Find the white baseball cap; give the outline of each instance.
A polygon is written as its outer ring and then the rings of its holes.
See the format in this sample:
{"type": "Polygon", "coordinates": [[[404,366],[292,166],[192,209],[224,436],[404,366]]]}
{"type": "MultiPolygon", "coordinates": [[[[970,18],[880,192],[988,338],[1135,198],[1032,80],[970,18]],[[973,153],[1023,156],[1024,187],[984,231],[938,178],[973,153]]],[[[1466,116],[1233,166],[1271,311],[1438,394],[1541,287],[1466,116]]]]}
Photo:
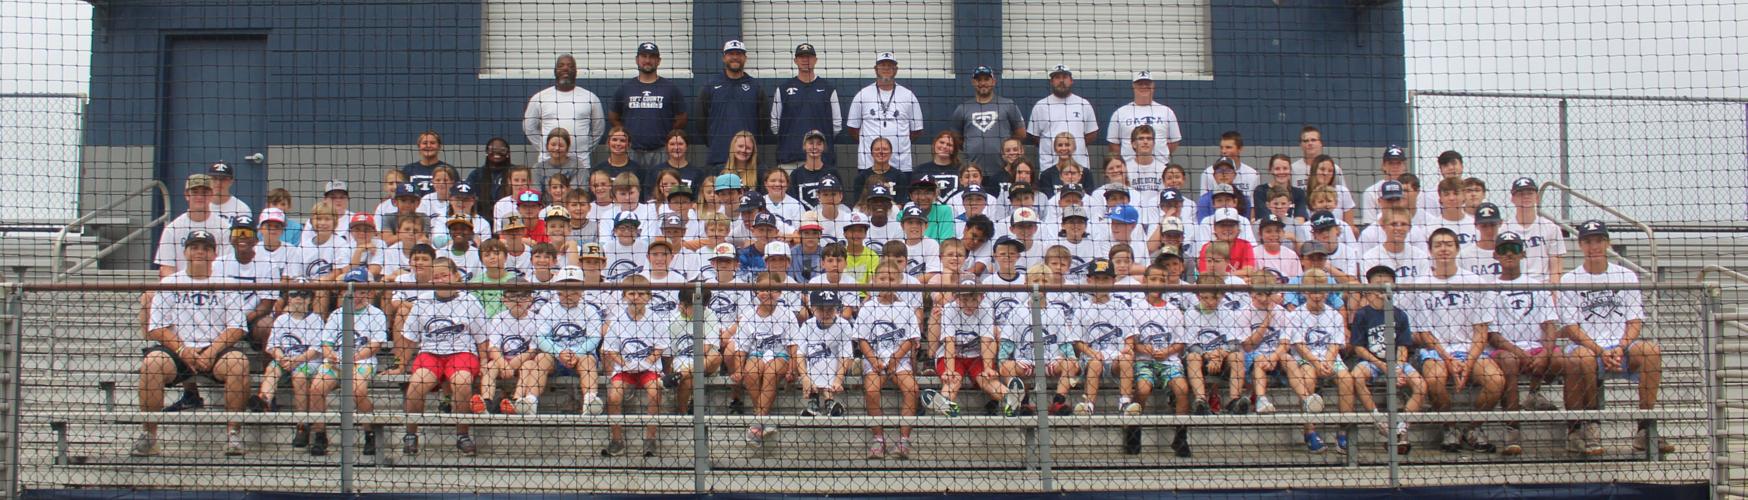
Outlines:
{"type": "Polygon", "coordinates": [[[1184,229],[1181,220],[1177,217],[1167,217],[1160,222],[1159,231],[1162,233],[1170,233],[1174,232],[1179,233],[1184,233],[1184,229]]]}
{"type": "Polygon", "coordinates": [[[1065,64],[1058,64],[1053,66],[1051,70],[1048,75],[1053,77],[1055,74],[1062,73],[1067,74],[1072,77],[1073,73],[1071,68],[1065,64]]]}
{"type": "Polygon", "coordinates": [[[271,207],[263,209],[258,219],[260,222],[278,222],[282,223],[286,222],[285,214],[281,209],[271,207]]]}
{"type": "Polygon", "coordinates": [[[745,45],[739,40],[729,40],[724,44],[722,51],[724,52],[737,51],[746,52],[747,50],[745,45]]]}
{"type": "Polygon", "coordinates": [[[1035,224],[1041,222],[1034,208],[1028,207],[1021,207],[1014,210],[1013,215],[1012,224],[1019,225],[1017,224],[1030,223],[1035,224]]]}
{"type": "Polygon", "coordinates": [[[773,241],[764,246],[764,252],[766,257],[775,256],[781,256],[790,257],[790,247],[786,242],[780,241],[773,241]]]}
{"type": "Polygon", "coordinates": [[[852,211],[849,216],[847,222],[841,227],[846,229],[853,226],[858,226],[871,227],[871,222],[869,221],[867,216],[858,211],[852,211]]]}
{"type": "Polygon", "coordinates": [[[713,249],[711,260],[720,259],[737,259],[738,257],[735,247],[731,244],[726,242],[717,244],[713,249]]]}
{"type": "Polygon", "coordinates": [[[1134,73],[1132,80],[1132,82],[1148,81],[1152,81],[1151,72],[1147,70],[1142,70],[1134,73]]]}
{"type": "Polygon", "coordinates": [[[557,272],[551,282],[584,282],[584,272],[577,266],[565,266],[557,272]]]}
{"type": "Polygon", "coordinates": [[[896,63],[898,62],[895,56],[892,52],[880,52],[876,58],[876,64],[881,62],[890,61],[896,63]]]}
{"type": "Polygon", "coordinates": [[[1226,208],[1219,208],[1214,211],[1212,220],[1217,223],[1229,221],[1236,222],[1242,221],[1237,209],[1228,207],[1226,208]]]}

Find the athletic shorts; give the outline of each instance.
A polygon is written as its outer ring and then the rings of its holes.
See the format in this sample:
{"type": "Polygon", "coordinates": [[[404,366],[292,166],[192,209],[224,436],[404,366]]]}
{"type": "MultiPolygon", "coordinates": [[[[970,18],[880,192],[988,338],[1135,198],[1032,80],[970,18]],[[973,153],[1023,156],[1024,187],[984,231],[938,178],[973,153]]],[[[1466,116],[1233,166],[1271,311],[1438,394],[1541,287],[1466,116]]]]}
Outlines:
{"type": "MultiPolygon", "coordinates": [[[[909,373],[913,372],[913,363],[908,356],[899,359],[898,365],[892,368],[894,373],[909,373]]],[[[862,372],[865,376],[873,372],[873,366],[865,359],[860,360],[862,372]]],[[[884,359],[890,362],[890,357],[884,359]]],[[[981,364],[979,359],[979,366],[981,364]]]]}
{"type": "MultiPolygon", "coordinates": [[[[1376,381],[1382,378],[1384,371],[1384,366],[1376,365],[1368,361],[1360,360],[1355,365],[1356,368],[1366,368],[1371,375],[1371,380],[1376,381]]],[[[1398,361],[1398,369],[1406,375],[1417,375],[1419,371],[1412,365],[1398,361]]]]}
{"type": "Polygon", "coordinates": [[[806,362],[802,371],[816,389],[823,388],[829,388],[835,380],[839,364],[844,360],[834,358],[823,360],[811,360],[806,362]]]}
{"type": "Polygon", "coordinates": [[[1209,352],[1237,352],[1240,348],[1237,342],[1228,342],[1223,344],[1213,345],[1209,345],[1191,344],[1186,347],[1188,353],[1193,354],[1199,354],[1209,352]]]}
{"type": "MultiPolygon", "coordinates": [[[[1252,377],[1255,362],[1259,357],[1274,354],[1255,351],[1251,351],[1244,354],[1244,372],[1248,380],[1252,377]]],[[[1275,370],[1271,371],[1268,375],[1272,381],[1279,385],[1287,382],[1286,371],[1283,363],[1277,363],[1275,370]]]]}
{"type": "Polygon", "coordinates": [[[1156,386],[1163,385],[1173,380],[1184,376],[1184,368],[1180,361],[1173,360],[1171,361],[1138,361],[1134,363],[1136,381],[1149,383],[1156,386]]]}
{"type": "Polygon", "coordinates": [[[477,379],[480,373],[479,359],[475,353],[462,352],[440,355],[428,353],[419,353],[415,358],[413,364],[413,372],[417,373],[421,369],[428,370],[437,375],[440,381],[450,380],[454,374],[465,372],[471,374],[477,379]]]}
{"type": "Polygon", "coordinates": [[[319,361],[311,361],[300,364],[292,369],[292,374],[297,375],[301,375],[307,378],[312,379],[319,374],[326,374],[337,377],[338,372],[326,365],[326,363],[319,361]]]}
{"type": "MultiPolygon", "coordinates": [[[[373,363],[354,363],[354,377],[355,381],[367,381],[373,377],[376,371],[376,365],[373,363]]],[[[338,379],[341,366],[330,363],[324,363],[320,367],[317,373],[338,379]]]]}
{"type": "MultiPolygon", "coordinates": [[[[1308,368],[1316,362],[1302,357],[1297,354],[1293,354],[1293,358],[1298,366],[1301,368],[1308,368]]],[[[1336,373],[1347,371],[1347,366],[1342,358],[1338,357],[1333,361],[1332,367],[1336,373]]]]}
{"type": "Polygon", "coordinates": [[[778,359],[788,360],[789,357],[788,353],[784,351],[752,351],[748,353],[747,360],[760,359],[767,361],[778,359]]]}
{"type": "MultiPolygon", "coordinates": [[[[1626,364],[1627,358],[1625,354],[1636,341],[1623,346],[1617,345],[1600,345],[1605,351],[1619,347],[1623,350],[1622,370],[1616,371],[1606,370],[1602,355],[1598,352],[1596,357],[1598,380],[1605,380],[1614,379],[1627,380],[1635,383],[1639,382],[1639,375],[1635,372],[1629,370],[1626,364]]],[[[1570,344],[1563,350],[1568,354],[1583,346],[1575,344],[1570,344]]]]}
{"type": "MultiPolygon", "coordinates": [[[[1417,357],[1419,362],[1423,363],[1430,360],[1443,360],[1436,349],[1420,349],[1417,357]]],[[[1468,355],[1468,351],[1450,351],[1449,354],[1454,360],[1461,361],[1467,361],[1468,355]]],[[[1485,349],[1481,355],[1481,359],[1490,359],[1491,357],[1485,349]]]]}
{"type": "MultiPolygon", "coordinates": [[[[165,383],[165,387],[171,387],[178,386],[197,375],[212,376],[212,371],[198,372],[188,365],[172,351],[160,344],[142,349],[142,357],[153,352],[163,352],[170,357],[174,366],[175,376],[165,383]]],[[[225,355],[235,351],[240,352],[236,347],[226,347],[219,352],[215,359],[214,368],[216,368],[216,360],[223,359],[225,355]]]]}
{"type": "Polygon", "coordinates": [[[981,375],[983,371],[983,364],[981,358],[938,358],[935,364],[936,374],[944,374],[946,371],[947,363],[951,362],[959,374],[970,379],[974,379],[981,375]]]}
{"type": "Polygon", "coordinates": [[[640,371],[638,372],[620,372],[615,374],[611,377],[610,382],[615,383],[623,383],[629,386],[637,388],[646,388],[652,383],[658,383],[661,377],[661,373],[654,371],[640,371]]]}

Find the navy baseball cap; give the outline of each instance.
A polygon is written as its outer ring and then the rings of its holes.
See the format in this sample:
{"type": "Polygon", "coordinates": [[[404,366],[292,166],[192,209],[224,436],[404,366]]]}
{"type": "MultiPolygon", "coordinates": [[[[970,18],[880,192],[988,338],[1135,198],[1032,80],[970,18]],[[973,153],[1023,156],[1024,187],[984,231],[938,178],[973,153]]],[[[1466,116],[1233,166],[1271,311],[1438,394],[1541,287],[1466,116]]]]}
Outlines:
{"type": "Polygon", "coordinates": [[[1007,235],[1003,235],[996,240],[991,248],[999,248],[1000,246],[1007,245],[1015,246],[1019,252],[1024,252],[1028,246],[1024,242],[1007,235]]]}
{"type": "Polygon", "coordinates": [[[398,183],[395,188],[395,198],[406,196],[411,197],[417,197],[419,196],[417,188],[412,183],[398,183]]]}
{"type": "Polygon", "coordinates": [[[1082,195],[1084,196],[1085,191],[1081,184],[1077,183],[1065,183],[1058,188],[1058,195],[1072,193],[1082,195]]]}
{"type": "Polygon", "coordinates": [[[1270,226],[1285,227],[1285,221],[1277,215],[1273,213],[1268,213],[1259,220],[1259,227],[1268,227],[1270,226]]]}
{"type": "Polygon", "coordinates": [[[1094,258],[1087,264],[1086,271],[1088,277],[1109,277],[1114,278],[1116,275],[1112,262],[1106,258],[1094,258]]]}
{"type": "Polygon", "coordinates": [[[1239,196],[1239,192],[1233,185],[1221,183],[1214,186],[1211,190],[1211,195],[1210,199],[1223,195],[1236,197],[1239,196]]]}
{"type": "MultiPolygon", "coordinates": [[[[640,226],[641,222],[637,218],[635,213],[630,211],[624,211],[614,215],[613,227],[617,228],[622,225],[627,225],[640,226]]],[[[509,225],[508,221],[505,225],[509,225]]]]}
{"type": "Polygon", "coordinates": [[[756,193],[747,193],[742,196],[738,207],[739,211],[756,211],[764,209],[766,204],[763,196],[756,193]]]}
{"type": "Polygon", "coordinates": [[[1515,247],[1516,252],[1523,252],[1524,241],[1518,233],[1509,231],[1499,233],[1495,239],[1495,252],[1506,251],[1508,246],[1515,247]]]}
{"type": "Polygon", "coordinates": [[[255,229],[257,225],[254,217],[244,214],[233,218],[230,227],[232,229],[255,229]]]}
{"type": "Polygon", "coordinates": [[[470,184],[463,182],[458,182],[451,187],[450,194],[452,196],[476,196],[474,189],[470,184]]]}
{"type": "Polygon", "coordinates": [[[753,224],[754,227],[765,226],[777,227],[778,226],[776,217],[772,214],[768,213],[759,213],[754,217],[753,224]]]}
{"type": "Polygon", "coordinates": [[[1494,223],[1500,223],[1503,221],[1500,209],[1497,205],[1489,202],[1484,202],[1477,207],[1474,218],[1475,224],[1494,223]]]}
{"type": "Polygon", "coordinates": [[[1404,198],[1405,194],[1403,186],[1400,182],[1392,180],[1383,182],[1380,186],[1380,198],[1387,200],[1396,200],[1404,198]]]}
{"type": "Polygon", "coordinates": [[[1514,194],[1520,191],[1528,190],[1533,191],[1538,190],[1536,183],[1531,177],[1519,177],[1512,182],[1510,192],[1514,194]]]}
{"type": "Polygon", "coordinates": [[[1592,236],[1599,236],[1608,237],[1609,233],[1605,224],[1598,220],[1592,219],[1581,223],[1578,228],[1578,236],[1581,238],[1592,236]]]}
{"type": "Polygon", "coordinates": [[[829,290],[816,290],[809,293],[809,304],[813,306],[840,306],[842,303],[838,292],[829,290]]]}
{"type": "Polygon", "coordinates": [[[816,187],[816,191],[841,191],[842,187],[840,181],[836,176],[827,174],[820,179],[816,187]]]}
{"type": "Polygon", "coordinates": [[[794,56],[816,55],[816,49],[811,43],[801,43],[794,49],[794,56]]]}
{"type": "Polygon", "coordinates": [[[1182,203],[1183,201],[1181,192],[1175,188],[1165,188],[1161,191],[1160,198],[1160,202],[1162,205],[1168,203],[1182,203]]]}
{"type": "Polygon", "coordinates": [[[1391,144],[1385,148],[1382,159],[1385,160],[1405,160],[1407,159],[1404,148],[1394,144],[1391,144]]]}
{"type": "Polygon", "coordinates": [[[636,54],[641,55],[651,55],[660,56],[661,54],[658,45],[652,42],[644,42],[639,44],[636,54]]]}
{"type": "Polygon", "coordinates": [[[881,199],[892,200],[893,196],[890,188],[883,184],[870,186],[869,190],[868,199],[881,199]]]}
{"type": "Polygon", "coordinates": [[[935,181],[925,177],[914,180],[908,188],[912,191],[926,189],[932,191],[938,191],[939,187],[935,181]]]}
{"type": "Polygon", "coordinates": [[[207,169],[207,175],[214,177],[233,177],[234,173],[232,167],[222,162],[216,162],[207,169]]]}
{"type": "Polygon", "coordinates": [[[975,184],[967,185],[962,192],[962,196],[970,195],[974,195],[986,198],[988,197],[988,193],[983,189],[981,185],[975,184]]]}
{"type": "Polygon", "coordinates": [[[1337,227],[1339,224],[1336,217],[1329,211],[1318,211],[1312,215],[1310,221],[1311,225],[1314,230],[1321,230],[1333,227],[1337,227]]]}
{"type": "Polygon", "coordinates": [[[975,68],[972,73],[973,77],[987,76],[994,77],[994,70],[988,66],[980,65],[975,68]]]}
{"type": "Polygon", "coordinates": [[[1222,167],[1225,167],[1235,169],[1236,165],[1234,161],[1227,157],[1224,156],[1217,159],[1212,166],[1214,170],[1218,170],[1222,167]]]}
{"type": "Polygon", "coordinates": [[[198,244],[204,244],[210,246],[216,246],[216,238],[210,232],[203,230],[197,230],[190,233],[183,241],[183,246],[186,247],[198,244]]]}
{"type": "Polygon", "coordinates": [[[371,281],[371,275],[367,267],[360,266],[346,273],[343,278],[343,282],[352,283],[366,283],[371,281]]]}
{"type": "Polygon", "coordinates": [[[927,222],[927,217],[922,208],[912,204],[908,204],[902,209],[901,222],[915,219],[927,222]]]}

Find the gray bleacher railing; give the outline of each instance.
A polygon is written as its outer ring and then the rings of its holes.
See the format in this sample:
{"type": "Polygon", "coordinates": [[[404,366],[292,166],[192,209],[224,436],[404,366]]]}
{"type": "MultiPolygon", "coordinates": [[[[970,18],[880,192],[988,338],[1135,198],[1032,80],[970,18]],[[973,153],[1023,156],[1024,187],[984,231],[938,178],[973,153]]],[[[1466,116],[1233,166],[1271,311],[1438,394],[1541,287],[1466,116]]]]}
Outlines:
{"type": "MultiPolygon", "coordinates": [[[[1708,284],[1545,285],[1123,286],[885,286],[700,284],[628,286],[614,285],[248,285],[72,284],[8,284],[21,360],[3,380],[19,381],[21,426],[4,441],[18,455],[22,489],[123,487],[144,489],[369,492],[767,492],[854,493],[998,491],[1076,491],[1342,487],[1603,482],[1709,483],[1723,491],[1717,408],[1716,321],[1708,284]],[[404,413],[386,407],[367,413],[350,406],[351,356],[342,355],[338,410],[322,412],[233,413],[221,411],[145,412],[104,403],[138,385],[140,337],[135,317],[140,291],[318,289],[344,297],[365,289],[506,289],[679,290],[719,291],[755,289],[934,292],[978,291],[1027,293],[1031,323],[1039,325],[1051,297],[1097,291],[1240,292],[1334,291],[1382,293],[1390,305],[1408,304],[1407,295],[1439,291],[1636,290],[1665,293],[1657,322],[1645,325],[1643,336],[1663,346],[1663,389],[1656,409],[1638,409],[1629,383],[1608,382],[1592,409],[1545,411],[1474,411],[1466,394],[1447,412],[1404,412],[1394,384],[1384,383],[1379,413],[1330,411],[1237,415],[1175,415],[1169,409],[1167,389],[1140,415],[1112,414],[1113,387],[1106,387],[1094,415],[1025,417],[908,415],[823,417],[774,416],[798,409],[802,400],[784,385],[771,416],[727,415],[719,409],[729,390],[723,378],[704,373],[703,349],[693,350],[694,412],[642,415],[627,404],[625,415],[582,415],[566,404],[571,388],[556,384],[541,400],[549,408],[537,414],[404,413]],[[440,445],[441,431],[432,431],[421,456],[405,456],[385,445],[376,456],[358,456],[357,427],[410,424],[472,424],[483,443],[479,457],[464,457],[440,445]],[[1444,453],[1425,445],[1432,424],[1472,423],[1522,422],[1525,452],[1517,458],[1479,452],[1444,453]],[[596,458],[603,426],[661,426],[662,441],[690,445],[650,458],[596,458]],[[866,426],[916,426],[920,450],[909,462],[860,460],[866,426]],[[339,457],[308,457],[285,449],[286,423],[340,423],[339,457]],[[1565,422],[1600,421],[1609,450],[1593,458],[1567,455],[1559,447],[1565,422]],[[1307,422],[1349,431],[1352,454],[1310,455],[1291,441],[1307,422]],[[163,423],[164,455],[146,458],[127,456],[127,440],[141,423],[163,423]],[[786,431],[774,446],[750,450],[730,444],[738,429],[751,424],[771,424],[786,431]],[[1400,422],[1418,425],[1413,453],[1402,455],[1367,429],[1400,422]],[[243,422],[250,452],[243,458],[222,456],[220,424],[243,422]],[[63,351],[45,351],[43,315],[51,310],[86,323],[56,329],[63,351]],[[1199,454],[1192,458],[1171,458],[1165,438],[1176,426],[1188,426],[1199,454]],[[1113,439],[1131,429],[1157,438],[1132,455],[1113,439]],[[1623,451],[1638,421],[1651,421],[1648,451],[1623,451]],[[1660,439],[1680,446],[1667,456],[1656,451],[1660,439]]],[[[374,402],[393,405],[400,385],[380,375],[372,382],[374,402]]],[[[1028,389],[1040,404],[1051,396],[1042,370],[1035,370],[1028,389]]],[[[1267,392],[1287,409],[1298,397],[1281,384],[1267,392]]],[[[856,404],[859,381],[846,379],[843,401],[856,404]]],[[[1033,366],[1044,366],[1045,346],[1033,337],[1033,366]]],[[[345,307],[337,309],[345,335],[351,336],[352,319],[345,307]]],[[[966,387],[966,403],[980,402],[976,387],[966,387]]],[[[924,388],[937,383],[918,366],[924,388]]],[[[705,324],[691,321],[695,339],[705,324]]],[[[889,407],[893,389],[881,399],[889,407]]]]}

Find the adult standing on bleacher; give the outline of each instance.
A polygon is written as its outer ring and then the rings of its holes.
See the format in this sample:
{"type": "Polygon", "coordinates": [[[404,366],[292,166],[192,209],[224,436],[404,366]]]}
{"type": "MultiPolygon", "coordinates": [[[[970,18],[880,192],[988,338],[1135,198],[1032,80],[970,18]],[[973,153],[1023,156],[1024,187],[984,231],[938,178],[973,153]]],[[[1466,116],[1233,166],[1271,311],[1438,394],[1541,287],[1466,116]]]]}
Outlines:
{"type": "MultiPolygon", "coordinates": [[[[773,93],[770,117],[770,129],[777,137],[778,147],[776,157],[778,166],[788,172],[794,172],[805,162],[807,155],[804,149],[805,136],[812,131],[819,131],[826,140],[826,148],[821,156],[826,171],[835,170],[835,155],[831,147],[832,139],[843,129],[844,121],[837,90],[830,80],[816,75],[817,50],[811,43],[802,43],[795,48],[793,61],[797,69],[797,75],[779,85],[773,93]]],[[[794,179],[792,185],[799,186],[798,192],[811,194],[819,175],[806,179],[794,179]]],[[[818,201],[810,196],[801,196],[810,205],[818,201]]]]}
{"type": "Polygon", "coordinates": [[[1051,94],[1039,100],[1032,108],[1027,132],[1040,146],[1039,162],[1042,170],[1038,184],[1046,186],[1054,186],[1060,184],[1056,155],[1041,153],[1061,133],[1067,133],[1073,138],[1074,144],[1072,159],[1084,169],[1089,165],[1088,144],[1096,141],[1099,124],[1092,104],[1086,99],[1073,93],[1073,72],[1067,65],[1059,64],[1050,69],[1049,78],[1051,94]]]}
{"type": "Polygon", "coordinates": [[[884,137],[893,144],[891,165],[899,171],[910,172],[912,168],[911,144],[923,128],[922,111],[919,100],[911,90],[895,83],[899,65],[892,52],[883,52],[877,55],[875,66],[875,81],[858,92],[852,100],[846,125],[850,134],[858,139],[858,169],[871,169],[874,162],[871,151],[873,140],[884,137]]]}
{"type": "Polygon", "coordinates": [[[1119,108],[1112,115],[1107,129],[1108,155],[1120,155],[1125,160],[1132,160],[1136,155],[1129,136],[1133,129],[1140,125],[1148,125],[1154,129],[1154,155],[1159,164],[1169,163],[1173,154],[1182,140],[1178,119],[1173,109],[1155,101],[1155,85],[1150,71],[1137,71],[1132,78],[1131,86],[1133,101],[1119,108]]]}
{"type": "Polygon", "coordinates": [[[534,94],[530,99],[523,118],[522,129],[529,142],[538,151],[543,151],[536,162],[544,162],[550,158],[546,148],[548,136],[554,129],[561,128],[568,130],[571,138],[570,156],[586,165],[593,148],[601,135],[606,129],[606,121],[602,105],[597,96],[591,92],[577,86],[577,62],[571,54],[558,56],[555,67],[555,84],[534,94]]]}
{"type": "Polygon", "coordinates": [[[769,107],[760,83],[745,71],[747,52],[745,44],[738,40],[730,40],[724,44],[722,52],[723,71],[705,81],[699,93],[697,129],[705,138],[709,149],[706,162],[710,171],[719,170],[727,161],[731,143],[736,134],[744,131],[758,136],[761,124],[769,124],[769,107]]]}
{"type": "MultiPolygon", "coordinates": [[[[996,94],[997,79],[992,68],[979,65],[972,73],[973,98],[960,104],[951,115],[949,128],[961,134],[964,139],[962,147],[966,162],[978,165],[986,179],[1006,179],[1005,166],[1001,156],[1003,143],[1010,138],[1024,139],[1025,135],[1025,118],[1011,99],[996,94]]],[[[1005,195],[1005,186],[1001,189],[995,192],[1005,195]]],[[[984,188],[993,187],[987,181],[984,188]]]]}
{"type": "MultiPolygon", "coordinates": [[[[635,61],[638,72],[637,76],[622,83],[615,93],[607,118],[613,126],[625,129],[631,140],[631,161],[650,170],[640,175],[646,179],[654,179],[660,166],[666,164],[666,148],[670,130],[684,130],[687,120],[686,96],[677,85],[657,73],[662,57],[658,46],[650,41],[638,45],[635,61]]],[[[572,180],[581,184],[581,178],[572,180]]]]}

